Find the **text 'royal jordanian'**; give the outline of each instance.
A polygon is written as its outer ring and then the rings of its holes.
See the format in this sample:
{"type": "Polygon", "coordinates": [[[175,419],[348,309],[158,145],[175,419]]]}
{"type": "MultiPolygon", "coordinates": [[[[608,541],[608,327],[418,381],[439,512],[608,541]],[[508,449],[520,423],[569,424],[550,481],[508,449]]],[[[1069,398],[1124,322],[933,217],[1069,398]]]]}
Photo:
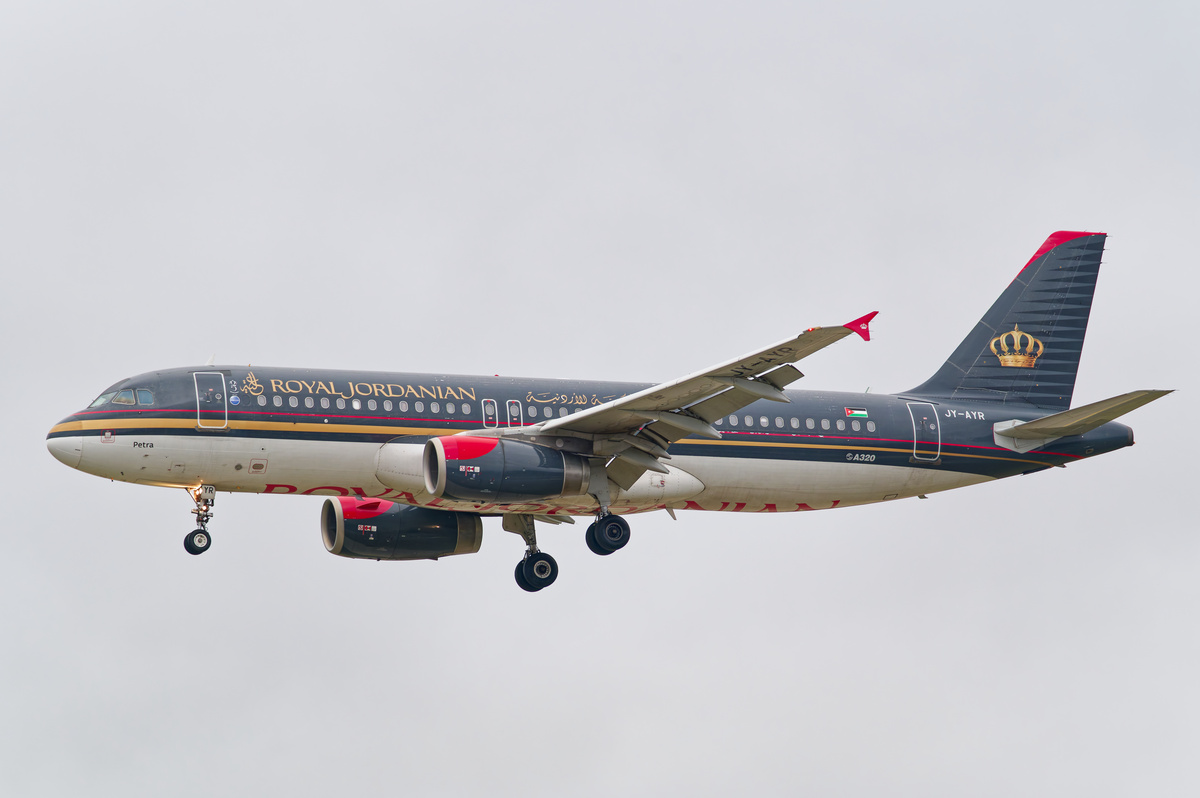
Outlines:
{"type": "Polygon", "coordinates": [[[556,560],[538,548],[534,523],[574,523],[573,516],[595,517],[584,535],[590,550],[605,556],[625,547],[631,535],[625,515],[655,510],[786,512],[838,508],[917,496],[1071,463],[1133,444],[1132,430],[1114,419],[1169,392],[1145,389],[1071,409],[1072,394],[1106,235],[1059,231],[1051,235],[934,376],[913,389],[892,395],[785,390],[803,375],[793,364],[853,333],[868,341],[871,313],[842,326],[816,328],[751,354],[660,385],[487,377],[206,366],[163,370],[120,381],[50,430],[47,447],[58,460],[79,470],[110,479],[189,490],[198,527],[184,538],[188,553],[204,553],[212,542],[207,529],[217,491],[328,496],[319,519],[324,545],[334,555],[381,560],[427,559],[479,551],[484,516],[501,516],[504,529],[522,536],[528,549],[514,572],[521,588],[535,592],[556,581],[556,560]]]}

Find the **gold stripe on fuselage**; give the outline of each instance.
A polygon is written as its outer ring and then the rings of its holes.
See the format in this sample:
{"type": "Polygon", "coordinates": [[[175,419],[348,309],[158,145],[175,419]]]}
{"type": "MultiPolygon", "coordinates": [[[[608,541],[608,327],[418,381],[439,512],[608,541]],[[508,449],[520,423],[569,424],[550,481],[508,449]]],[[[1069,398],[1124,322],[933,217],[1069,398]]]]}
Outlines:
{"type": "MultiPolygon", "coordinates": [[[[394,437],[413,436],[432,436],[477,431],[448,428],[412,427],[335,423],[252,421],[231,419],[226,427],[198,427],[194,419],[175,419],[152,418],[148,419],[88,420],[65,422],[52,428],[51,433],[97,430],[137,429],[151,432],[156,429],[189,429],[204,433],[210,433],[225,429],[253,431],[285,431],[321,433],[390,435],[394,437]]],[[[674,447],[699,446],[725,446],[905,453],[912,451],[909,447],[894,447],[800,443],[792,442],[722,440],[687,441],[675,442],[674,447]]],[[[942,451],[941,456],[1020,463],[1041,466],[1049,465],[1043,461],[1021,458],[942,451]]]]}

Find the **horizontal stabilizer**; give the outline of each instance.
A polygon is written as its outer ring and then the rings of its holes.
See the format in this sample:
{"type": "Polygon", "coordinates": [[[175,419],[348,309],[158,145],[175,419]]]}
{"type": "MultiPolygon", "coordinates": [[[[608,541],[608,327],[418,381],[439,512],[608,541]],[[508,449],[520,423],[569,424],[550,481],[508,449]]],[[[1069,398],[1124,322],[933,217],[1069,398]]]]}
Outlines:
{"type": "Polygon", "coordinates": [[[1143,390],[1132,392],[1013,426],[1003,430],[1002,434],[1006,437],[1025,440],[1038,439],[1053,439],[1075,435],[1081,435],[1172,392],[1168,390],[1143,390]]]}

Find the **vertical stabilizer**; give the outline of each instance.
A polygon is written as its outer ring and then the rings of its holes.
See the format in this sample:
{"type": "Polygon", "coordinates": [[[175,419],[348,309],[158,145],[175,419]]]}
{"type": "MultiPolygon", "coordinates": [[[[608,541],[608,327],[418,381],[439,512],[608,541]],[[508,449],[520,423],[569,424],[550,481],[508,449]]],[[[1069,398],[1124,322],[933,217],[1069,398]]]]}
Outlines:
{"type": "Polygon", "coordinates": [[[963,398],[1032,404],[1044,408],[1069,409],[1106,235],[1101,233],[1059,231],[1051,235],[933,377],[906,394],[938,398],[963,398]]]}

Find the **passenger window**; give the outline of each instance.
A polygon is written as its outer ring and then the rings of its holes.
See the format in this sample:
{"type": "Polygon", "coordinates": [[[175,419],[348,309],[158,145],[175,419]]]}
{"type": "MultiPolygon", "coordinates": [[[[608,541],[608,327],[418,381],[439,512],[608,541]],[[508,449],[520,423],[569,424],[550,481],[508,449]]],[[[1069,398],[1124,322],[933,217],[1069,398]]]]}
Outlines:
{"type": "Polygon", "coordinates": [[[100,396],[89,405],[89,408],[94,408],[103,405],[112,399],[116,392],[110,392],[100,396]]]}
{"type": "Polygon", "coordinates": [[[456,405],[452,402],[446,402],[446,409],[447,413],[452,415],[456,413],[456,405]]]}
{"type": "Polygon", "coordinates": [[[424,405],[422,401],[418,401],[414,403],[414,410],[417,412],[424,412],[424,405]]]}
{"type": "Polygon", "coordinates": [[[765,416],[761,416],[759,422],[760,420],[760,426],[765,427],[769,427],[769,419],[765,416]]]}
{"type": "Polygon", "coordinates": [[[138,404],[145,405],[150,405],[154,404],[154,398],[152,392],[147,389],[136,389],[138,404]]]}
{"type": "Polygon", "coordinates": [[[718,419],[713,422],[714,426],[721,426],[724,421],[723,417],[722,419],[718,419]]]}
{"type": "Polygon", "coordinates": [[[876,432],[876,425],[874,421],[867,421],[867,430],[870,432],[876,432]]]}
{"type": "Polygon", "coordinates": [[[392,411],[393,405],[390,400],[384,400],[383,405],[384,410],[388,412],[392,411]]]}
{"type": "Polygon", "coordinates": [[[336,399],[336,405],[337,409],[341,410],[345,409],[346,405],[344,398],[340,397],[336,399]]]}
{"type": "Polygon", "coordinates": [[[861,430],[861,422],[857,420],[852,420],[851,424],[853,431],[857,432],[861,430]]]}
{"type": "Polygon", "coordinates": [[[813,418],[807,418],[805,423],[807,429],[811,430],[815,429],[815,423],[813,418]]]}
{"type": "Polygon", "coordinates": [[[469,415],[471,412],[471,406],[467,403],[463,403],[461,406],[462,413],[465,415],[469,415]]]}
{"type": "Polygon", "coordinates": [[[135,402],[134,393],[132,389],[128,389],[122,390],[112,400],[112,404],[133,405],[135,402]]]}
{"type": "Polygon", "coordinates": [[[548,406],[543,408],[543,414],[545,418],[550,418],[552,415],[552,408],[548,406]]]}
{"type": "Polygon", "coordinates": [[[495,411],[494,405],[489,402],[485,402],[484,409],[486,416],[490,417],[494,415],[495,411]]]}
{"type": "Polygon", "coordinates": [[[282,407],[283,402],[282,397],[278,395],[274,395],[272,398],[272,402],[275,407],[282,407]]]}
{"type": "Polygon", "coordinates": [[[739,422],[737,416],[731,415],[729,418],[729,422],[731,426],[737,426],[739,422]]]}
{"type": "Polygon", "coordinates": [[[830,430],[830,423],[828,419],[821,419],[821,430],[830,430]]]}
{"type": "Polygon", "coordinates": [[[440,404],[437,402],[431,402],[430,409],[432,413],[440,413],[440,404]]]}
{"type": "Polygon", "coordinates": [[[265,407],[267,403],[267,399],[266,399],[265,395],[259,395],[257,398],[257,404],[261,407],[265,407]]]}
{"type": "Polygon", "coordinates": [[[362,403],[358,398],[354,398],[351,403],[352,408],[355,410],[360,410],[362,407],[362,403]]]}
{"type": "Polygon", "coordinates": [[[314,407],[314,399],[310,396],[306,396],[304,400],[305,407],[310,409],[314,407]]]}
{"type": "Polygon", "coordinates": [[[796,429],[800,428],[800,421],[798,417],[794,417],[790,419],[790,424],[791,428],[796,429]]]}
{"type": "Polygon", "coordinates": [[[320,401],[320,405],[322,409],[327,409],[331,406],[328,397],[321,397],[320,401]]]}
{"type": "Polygon", "coordinates": [[[778,428],[784,428],[784,422],[782,417],[776,417],[775,422],[775,426],[778,428]]]}
{"type": "Polygon", "coordinates": [[[290,407],[294,408],[298,407],[299,401],[296,396],[290,396],[288,399],[288,403],[290,407]]]}
{"type": "Polygon", "coordinates": [[[370,399],[367,403],[368,409],[373,411],[377,409],[377,403],[375,399],[370,399]]]}
{"type": "MultiPolygon", "coordinates": [[[[568,409],[565,407],[561,407],[559,410],[559,415],[560,417],[564,417],[568,415],[568,409]]],[[[720,423],[719,420],[718,423],[720,423]]]]}
{"type": "Polygon", "coordinates": [[[754,422],[752,415],[745,415],[744,418],[745,426],[752,427],[754,422]]]}
{"type": "Polygon", "coordinates": [[[842,419],[838,419],[836,422],[837,429],[840,431],[844,431],[846,428],[846,422],[842,419]]]}
{"type": "Polygon", "coordinates": [[[536,418],[537,414],[537,408],[531,404],[528,409],[528,415],[532,418],[536,418]]]}
{"type": "Polygon", "coordinates": [[[409,408],[407,401],[402,400],[398,404],[398,409],[402,412],[407,412],[409,408]]]}

